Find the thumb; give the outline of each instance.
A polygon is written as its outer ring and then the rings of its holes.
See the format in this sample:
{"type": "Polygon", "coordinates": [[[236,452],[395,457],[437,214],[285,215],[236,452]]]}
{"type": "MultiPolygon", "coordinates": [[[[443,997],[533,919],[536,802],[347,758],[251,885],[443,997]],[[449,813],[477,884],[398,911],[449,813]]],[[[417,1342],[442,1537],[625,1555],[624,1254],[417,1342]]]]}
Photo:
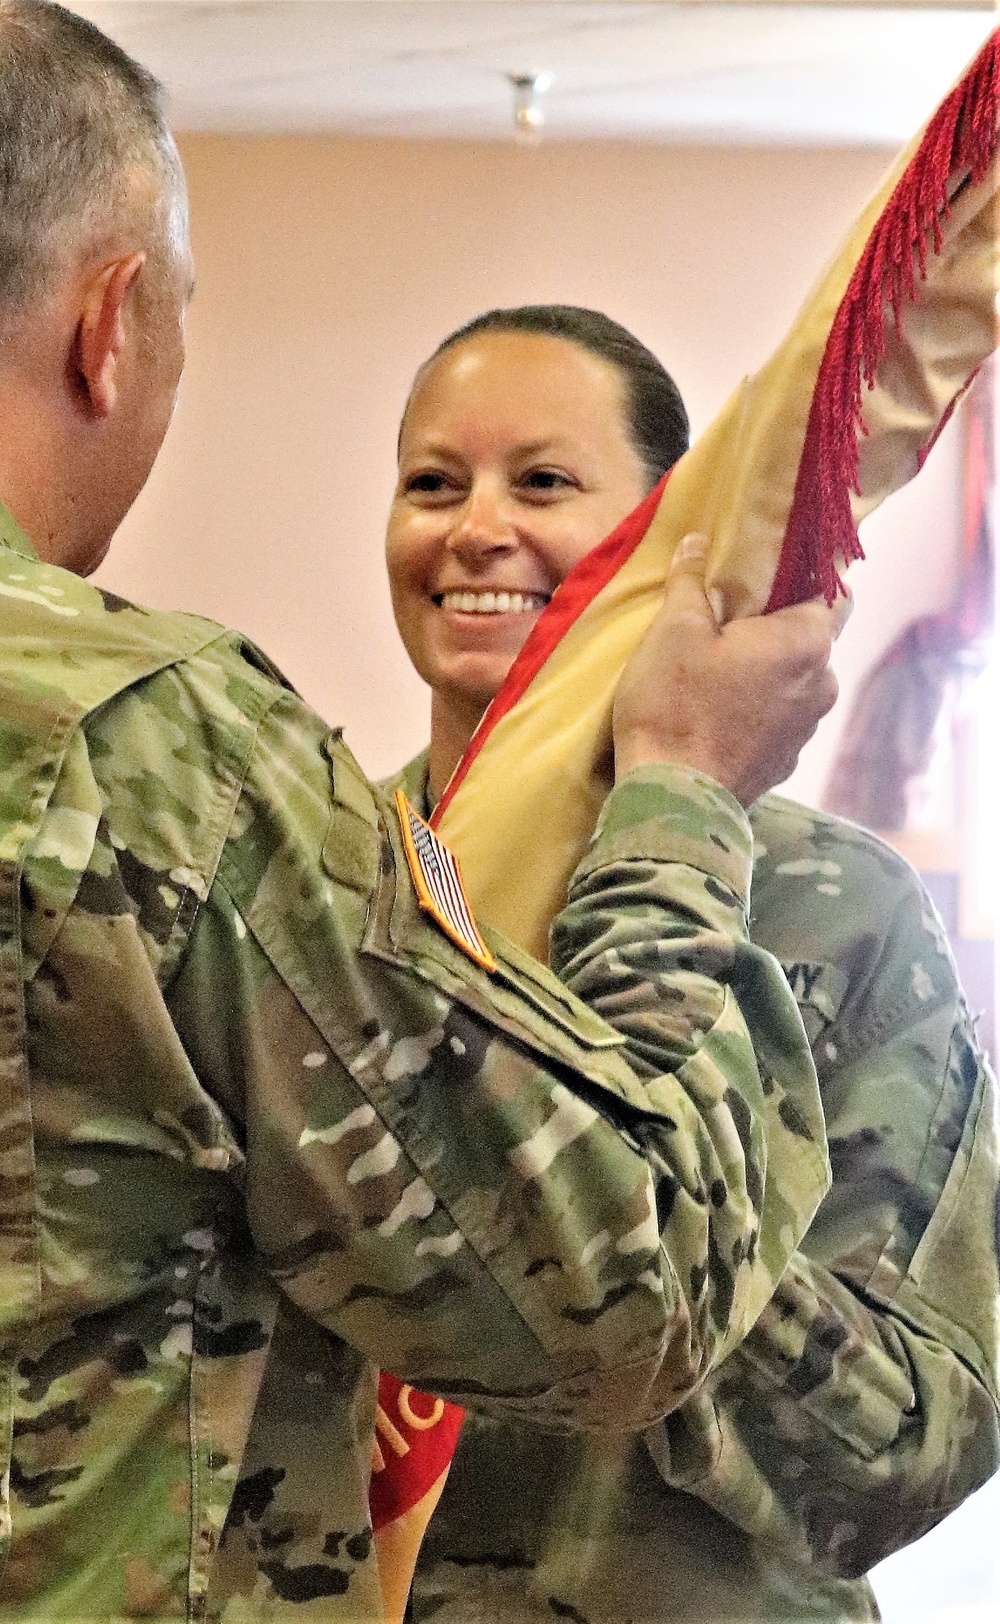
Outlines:
{"type": "Polygon", "coordinates": [[[666,582],[665,607],[671,615],[691,615],[715,627],[716,619],[704,585],[710,543],[708,537],[698,533],[690,533],[680,540],[672,558],[666,582]]]}

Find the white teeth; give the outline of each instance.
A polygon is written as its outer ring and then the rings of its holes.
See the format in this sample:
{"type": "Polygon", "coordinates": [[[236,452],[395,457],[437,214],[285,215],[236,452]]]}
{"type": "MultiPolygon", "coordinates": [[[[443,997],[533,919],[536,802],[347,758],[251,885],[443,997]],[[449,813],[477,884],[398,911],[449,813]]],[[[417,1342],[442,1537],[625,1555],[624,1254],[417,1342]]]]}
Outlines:
{"type": "Polygon", "coordinates": [[[548,601],[545,595],[504,591],[496,592],[490,591],[479,593],[453,591],[442,594],[441,605],[445,610],[459,611],[464,613],[491,614],[519,613],[543,609],[548,601]]]}

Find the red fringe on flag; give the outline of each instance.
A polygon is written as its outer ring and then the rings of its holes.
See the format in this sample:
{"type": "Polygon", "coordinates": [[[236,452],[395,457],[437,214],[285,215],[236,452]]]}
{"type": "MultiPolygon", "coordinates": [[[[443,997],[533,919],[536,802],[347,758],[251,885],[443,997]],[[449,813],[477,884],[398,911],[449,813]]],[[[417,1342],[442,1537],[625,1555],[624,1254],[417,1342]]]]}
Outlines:
{"type": "Polygon", "coordinates": [[[850,493],[858,493],[859,463],[858,435],[865,433],[862,399],[863,384],[872,387],[886,351],[887,304],[899,331],[905,302],[917,299],[918,280],[926,278],[929,252],[939,253],[943,244],[942,223],[950,214],[949,182],[956,174],[976,184],[984,175],[998,144],[998,91],[1000,87],[1000,33],[995,31],[964,78],[932,118],[919,147],[877,223],[852,276],[828,337],[809,416],[793,501],[768,610],[777,609],[822,593],[831,604],[842,589],[835,565],[839,555],[846,564],[863,556],[851,510],[850,493]]]}

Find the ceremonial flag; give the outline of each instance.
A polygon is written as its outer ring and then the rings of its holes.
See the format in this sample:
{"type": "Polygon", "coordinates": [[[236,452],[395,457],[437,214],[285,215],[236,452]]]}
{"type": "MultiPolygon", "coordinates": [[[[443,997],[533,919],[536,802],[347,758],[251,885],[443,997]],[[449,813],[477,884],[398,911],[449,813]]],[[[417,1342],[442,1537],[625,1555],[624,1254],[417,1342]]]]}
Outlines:
{"type": "Polygon", "coordinates": [[[800,312],[787,338],[760,372],[740,385],[720,415],[641,507],[566,578],[541,617],[474,736],[431,821],[460,861],[467,893],[479,920],[500,928],[540,958],[546,958],[548,930],[607,795],[611,707],[618,678],[657,610],[674,545],[691,530],[711,538],[708,578],[730,620],[838,590],[837,566],[862,556],[857,534],[859,520],[917,472],[956,401],[996,342],[998,40],[995,32],[972,66],[891,172],[800,312]]]}

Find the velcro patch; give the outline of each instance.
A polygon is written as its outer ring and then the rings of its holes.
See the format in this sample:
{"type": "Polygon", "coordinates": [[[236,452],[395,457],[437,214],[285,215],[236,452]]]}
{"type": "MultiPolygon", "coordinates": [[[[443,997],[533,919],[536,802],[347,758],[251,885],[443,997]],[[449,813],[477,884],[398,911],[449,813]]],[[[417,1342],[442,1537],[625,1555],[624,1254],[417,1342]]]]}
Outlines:
{"type": "Polygon", "coordinates": [[[420,907],[430,915],[453,943],[463,951],[478,965],[490,972],[496,969],[495,961],[477,928],[463,888],[458,861],[414,809],[401,789],[395,795],[407,859],[420,907]]]}

